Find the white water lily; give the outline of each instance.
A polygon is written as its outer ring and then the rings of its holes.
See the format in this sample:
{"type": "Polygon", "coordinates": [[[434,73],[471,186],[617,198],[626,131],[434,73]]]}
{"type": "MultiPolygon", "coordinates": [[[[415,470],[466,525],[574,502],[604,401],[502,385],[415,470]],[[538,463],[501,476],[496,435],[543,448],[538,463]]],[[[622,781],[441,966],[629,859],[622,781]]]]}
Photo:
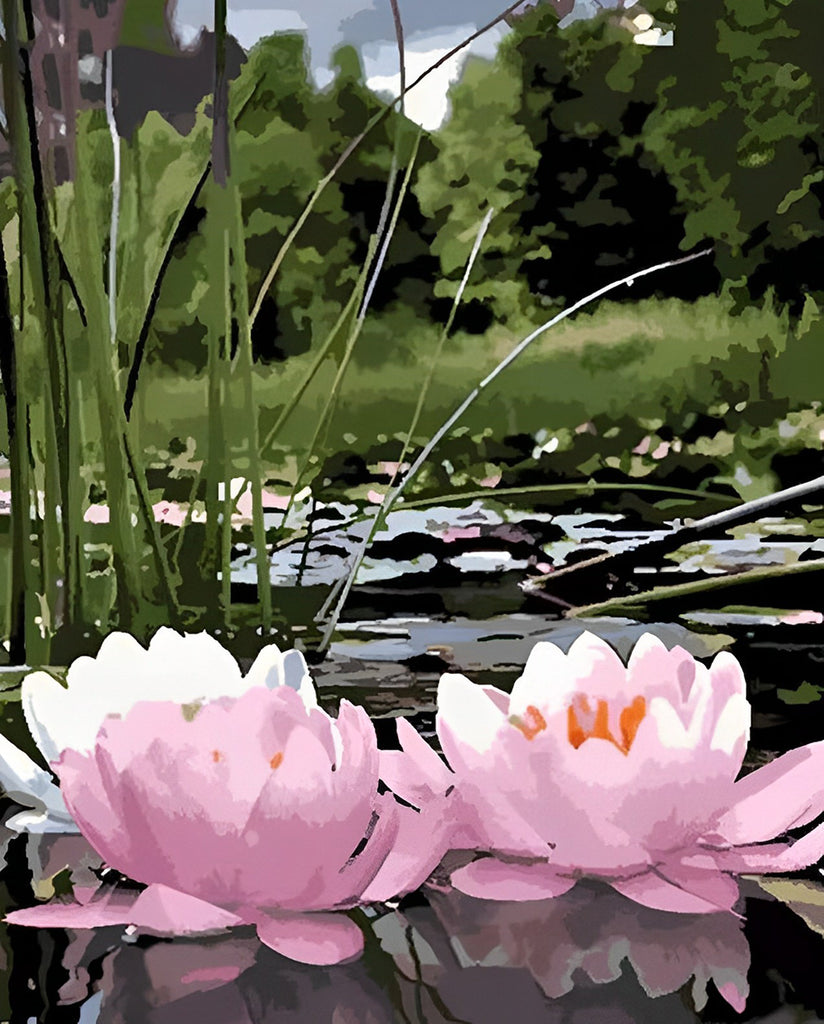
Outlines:
{"type": "MultiPolygon", "coordinates": [[[[146,650],[129,633],[111,633],[103,642],[96,657],[81,657],[70,665],[65,686],[46,671],[34,671],[22,683],[22,702],[25,719],[36,745],[48,764],[57,761],[64,750],[91,751],[99,729],[107,715],[124,716],[137,702],[170,700],[195,706],[226,696],[239,696],[254,686],[277,687],[285,684],[298,692],[307,706],[316,706],[315,690],[302,655],[296,650],[281,652],[275,644],[263,648],[245,676],[235,660],[219,642],[205,633],[182,635],[165,626],[157,631],[146,650]]],[[[45,832],[78,832],[51,775],[0,733],[0,786],[14,801],[30,809],[17,813],[5,824],[14,831],[45,832]]]]}

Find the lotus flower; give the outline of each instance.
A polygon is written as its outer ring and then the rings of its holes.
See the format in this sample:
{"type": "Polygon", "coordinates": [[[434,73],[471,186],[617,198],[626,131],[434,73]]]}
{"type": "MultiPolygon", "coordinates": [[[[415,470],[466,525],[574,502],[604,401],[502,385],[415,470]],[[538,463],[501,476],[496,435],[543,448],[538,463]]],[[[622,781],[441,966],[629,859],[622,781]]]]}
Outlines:
{"type": "Polygon", "coordinates": [[[373,726],[364,711],[343,700],[336,721],[319,708],[302,659],[265,648],[245,678],[221,645],[203,636],[180,637],[161,630],[146,653],[128,636],[107,639],[97,659],[81,659],[72,666],[66,691],[48,676],[31,677],[25,695],[28,717],[42,747],[49,745],[67,807],[94,849],[112,867],[149,887],[137,895],[103,891],[83,904],[53,903],[11,913],[10,923],[76,928],[128,923],[158,933],[197,933],[251,923],[264,943],[296,960],[328,964],[357,955],[363,943],[361,930],[345,915],[331,913],[418,887],[440,853],[421,841],[420,815],[378,791],[379,755],[373,726]],[[106,678],[115,692],[102,700],[106,678]],[[293,685],[257,685],[288,680],[293,685]]]}
{"type": "Polygon", "coordinates": [[[537,643],[510,695],[492,687],[479,687],[457,673],[443,676],[438,691],[437,731],[451,772],[406,722],[398,727],[403,753],[387,754],[381,772],[394,791],[417,806],[436,807],[455,821],[451,844],[490,854],[453,872],[452,883],[467,894],[491,899],[528,900],[561,895],[583,877],[601,878],[622,894],[650,908],[691,913],[730,910],[739,895],[734,875],[749,872],[772,873],[799,870],[824,856],[824,825],[793,841],[786,832],[812,823],[824,810],[824,742],[798,747],[737,781],[747,746],[751,714],[740,664],[729,653],[721,652],[707,669],[678,646],[669,651],[650,633],[638,640],[626,667],[608,644],[585,632],[565,654],[552,643],[537,643]]]}
{"type": "MultiPolygon", "coordinates": [[[[95,658],[81,657],[70,666],[66,688],[45,671],[30,673],[22,683],[22,701],[26,722],[46,763],[56,761],[65,749],[91,750],[99,727],[108,714],[123,714],[139,700],[175,700],[183,703],[209,700],[219,696],[236,696],[253,686],[288,685],[307,695],[313,688],[301,654],[293,650],[282,654],[274,644],[264,648],[245,677],[232,656],[216,641],[205,633],[183,636],[166,627],[157,631],[147,651],[127,633],[113,633],[106,638],[95,658]]],[[[5,824],[14,831],[47,832],[77,832],[77,828],[51,775],[0,733],[0,785],[13,800],[33,810],[19,812],[5,824]]]]}

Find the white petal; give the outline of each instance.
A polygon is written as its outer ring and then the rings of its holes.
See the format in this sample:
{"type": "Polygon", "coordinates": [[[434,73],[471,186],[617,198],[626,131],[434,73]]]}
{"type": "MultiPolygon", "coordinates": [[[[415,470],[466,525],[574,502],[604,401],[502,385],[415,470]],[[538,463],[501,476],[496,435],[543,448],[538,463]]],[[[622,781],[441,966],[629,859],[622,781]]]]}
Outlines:
{"type": "Polygon", "coordinates": [[[716,707],[723,707],[728,697],[737,694],[746,699],[746,682],[743,671],[739,662],[730,652],[722,651],[712,661],[710,668],[713,689],[716,696],[716,707]]]}
{"type": "Polygon", "coordinates": [[[265,686],[271,690],[284,684],[284,656],[275,644],[270,644],[260,650],[244,679],[245,687],[250,688],[254,686],[265,686]]]}
{"type": "Polygon", "coordinates": [[[751,719],[751,708],[746,696],[736,692],[728,699],[717,720],[710,744],[710,749],[721,751],[730,756],[738,759],[738,769],[743,759],[749,738],[751,719]]]}
{"type": "Polygon", "coordinates": [[[569,690],[580,690],[596,698],[610,699],[626,693],[627,683],[627,671],[619,656],[610,645],[587,630],[579,636],[570,647],[568,654],[569,663],[565,685],[569,690]]]}
{"type": "Polygon", "coordinates": [[[446,722],[459,740],[478,752],[485,752],[493,746],[499,729],[505,719],[504,714],[481,688],[461,674],[446,674],[441,677],[437,693],[438,717],[446,722]]]}
{"type": "Polygon", "coordinates": [[[141,674],[140,682],[150,686],[152,696],[130,693],[130,706],[140,699],[173,700],[185,703],[200,699],[210,700],[223,696],[236,696],[243,692],[242,676],[238,665],[233,656],[214,638],[204,632],[181,635],[168,628],[161,628],[153,637],[148,650],[148,661],[141,674]]]}
{"type": "MultiPolygon", "coordinates": [[[[88,662],[95,662],[98,667],[115,668],[134,659],[145,660],[147,653],[146,649],[133,637],[129,634],[124,632],[113,632],[104,638],[96,656],[92,658],[81,658],[73,663],[73,668],[86,666],[88,662]]],[[[172,632],[166,626],[157,632],[172,632]]]]}
{"type": "Polygon", "coordinates": [[[555,644],[543,641],[536,644],[530,652],[522,675],[516,681],[512,689],[510,707],[513,713],[522,713],[530,704],[544,710],[562,704],[567,698],[570,687],[566,683],[571,673],[567,655],[555,644]]]}
{"type": "Polygon", "coordinates": [[[7,828],[15,832],[26,832],[38,834],[79,834],[80,830],[76,824],[68,815],[64,817],[43,810],[26,810],[13,815],[6,823],[7,828]]]}
{"type": "Polygon", "coordinates": [[[31,758],[0,733],[0,785],[7,795],[19,803],[27,804],[33,800],[38,802],[49,789],[57,790],[49,773],[36,764],[31,758]]]}
{"type": "Polygon", "coordinates": [[[318,706],[316,689],[302,653],[294,648],[285,652],[283,656],[283,683],[298,692],[307,708],[312,708],[318,706]]]}
{"type": "Polygon", "coordinates": [[[310,709],[318,706],[316,690],[302,653],[294,648],[281,653],[275,644],[265,646],[260,652],[243,681],[244,689],[257,685],[264,685],[271,689],[284,685],[296,691],[301,697],[306,707],[310,709]]]}
{"type": "MultiPolygon", "coordinates": [[[[677,711],[665,698],[655,697],[649,703],[645,719],[649,718],[655,724],[658,740],[661,746],[666,749],[689,749],[695,747],[695,741],[685,727],[677,711]]],[[[642,721],[639,730],[639,736],[644,727],[646,721],[642,721]]]]}
{"type": "Polygon", "coordinates": [[[58,759],[75,727],[82,728],[83,723],[76,717],[67,713],[67,690],[53,677],[42,670],[26,675],[21,686],[21,701],[25,719],[30,732],[46,761],[50,763],[58,759]]]}

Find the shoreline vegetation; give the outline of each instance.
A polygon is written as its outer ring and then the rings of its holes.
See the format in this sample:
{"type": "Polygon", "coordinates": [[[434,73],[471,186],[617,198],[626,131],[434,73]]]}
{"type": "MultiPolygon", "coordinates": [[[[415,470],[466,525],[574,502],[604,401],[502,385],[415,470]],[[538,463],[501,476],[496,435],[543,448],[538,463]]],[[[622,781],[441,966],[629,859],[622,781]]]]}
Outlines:
{"type": "MultiPolygon", "coordinates": [[[[119,44],[136,45],[112,22],[98,84],[71,113],[72,138],[45,130],[61,113],[40,86],[33,0],[4,0],[3,70],[10,174],[0,182],[4,331],[0,341],[10,488],[8,646],[11,663],[71,660],[92,632],[119,627],[147,637],[159,624],[215,628],[232,624],[233,517],[247,523],[258,583],[252,615],[264,635],[289,623],[289,608],[271,604],[269,554],[288,539],[295,503],[378,505],[378,516],[337,602],[325,605],[325,644],[331,637],[363,553],[381,524],[380,503],[403,486],[407,503],[499,491],[514,502],[544,486],[559,508],[600,499],[616,484],[627,488],[606,507],[621,507],[643,491],[651,520],[705,516],[722,502],[751,501],[818,476],[824,425],[819,383],[824,377],[820,69],[810,50],[816,15],[805,0],[766,5],[754,16],[742,0],[714,0],[708,9],[651,0],[639,14],[612,10],[561,27],[551,3],[507,15],[511,28],[493,61],[470,57],[451,93],[451,113],[440,129],[425,132],[406,118],[401,97],[388,104],[368,89],[358,53],[349,46],[335,52],[332,84],[320,91],[311,81],[301,36],[278,34],[240,56],[225,31],[225,5],[216,4],[211,93],[192,101],[187,123],[153,110],[127,123],[119,44]],[[541,324],[629,275],[629,285],[558,325],[500,373],[506,355],[541,324]],[[688,259],[663,275],[644,271],[688,259]],[[673,31],[676,46],[651,45],[673,31]],[[478,381],[490,382],[467,407],[478,381]],[[464,400],[466,412],[443,430],[464,400]]],[[[402,20],[395,9],[401,67],[404,60],[402,20]]]]}

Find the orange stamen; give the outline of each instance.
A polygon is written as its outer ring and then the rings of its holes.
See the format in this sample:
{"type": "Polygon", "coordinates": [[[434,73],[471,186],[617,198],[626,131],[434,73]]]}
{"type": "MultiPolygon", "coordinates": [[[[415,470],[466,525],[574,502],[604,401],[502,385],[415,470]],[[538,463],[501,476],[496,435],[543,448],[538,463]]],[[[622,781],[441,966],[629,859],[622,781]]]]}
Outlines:
{"type": "Polygon", "coordinates": [[[622,710],[619,719],[623,743],[622,748],[627,754],[633,743],[639,727],[646,714],[646,702],[644,696],[637,696],[630,705],[622,710]]]}
{"type": "Polygon", "coordinates": [[[600,699],[597,703],[597,708],[593,725],[590,734],[591,737],[614,741],[609,728],[609,708],[606,700],[600,699]]]}
{"type": "Polygon", "coordinates": [[[269,761],[272,771],[278,768],[282,762],[284,757],[283,752],[276,752],[269,761]]]}
{"type": "Polygon", "coordinates": [[[533,705],[529,705],[526,709],[523,718],[517,715],[511,716],[509,720],[516,728],[520,730],[527,740],[531,741],[541,732],[547,728],[546,720],[538,708],[533,705]]]}
{"type": "Polygon", "coordinates": [[[593,714],[588,698],[582,695],[577,697],[568,708],[568,739],[573,748],[578,749],[588,738],[597,738],[609,741],[625,755],[629,753],[641,722],[646,715],[646,702],[644,697],[638,696],[627,706],[622,709],[619,718],[621,741],[616,740],[609,727],[609,705],[605,699],[599,699],[593,714]]]}
{"type": "Polygon", "coordinates": [[[216,749],[212,751],[211,757],[212,756],[213,763],[217,763],[224,759],[224,756],[222,752],[216,749]]]}
{"type": "Polygon", "coordinates": [[[578,749],[588,737],[588,733],[582,727],[578,719],[575,707],[571,704],[568,709],[568,739],[573,748],[578,749]]]}

